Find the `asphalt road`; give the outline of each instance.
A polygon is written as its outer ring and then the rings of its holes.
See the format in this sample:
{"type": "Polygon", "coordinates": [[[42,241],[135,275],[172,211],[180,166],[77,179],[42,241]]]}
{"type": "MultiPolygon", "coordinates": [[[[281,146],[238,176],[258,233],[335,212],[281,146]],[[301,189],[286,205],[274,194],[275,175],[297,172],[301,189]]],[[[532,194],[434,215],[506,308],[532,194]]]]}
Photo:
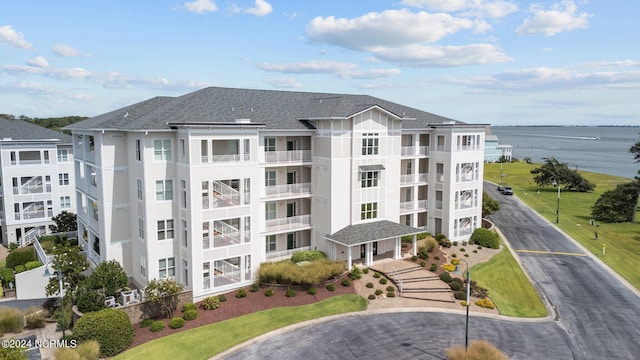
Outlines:
{"type": "MultiPolygon", "coordinates": [[[[484,188],[493,197],[501,202],[501,210],[491,216],[492,221],[499,227],[517,253],[524,268],[545,300],[553,309],[547,319],[540,321],[523,321],[519,319],[499,319],[471,314],[469,325],[469,340],[485,339],[494,344],[512,359],[640,359],[640,297],[614,274],[553,226],[523,204],[514,196],[505,196],[495,191],[495,186],[489,185],[484,188]]],[[[453,345],[464,344],[465,315],[434,312],[399,312],[380,314],[352,314],[278,333],[248,345],[223,358],[228,359],[380,359],[445,359],[445,349],[453,345]]]]}

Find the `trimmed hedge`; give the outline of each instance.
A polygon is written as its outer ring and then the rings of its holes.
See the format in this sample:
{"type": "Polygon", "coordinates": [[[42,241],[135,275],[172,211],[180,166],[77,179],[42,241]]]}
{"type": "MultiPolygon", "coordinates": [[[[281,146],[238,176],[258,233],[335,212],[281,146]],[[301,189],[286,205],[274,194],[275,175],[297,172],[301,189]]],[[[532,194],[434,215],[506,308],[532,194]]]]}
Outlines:
{"type": "Polygon", "coordinates": [[[198,317],[198,313],[197,309],[191,309],[189,310],[188,310],[183,313],[183,319],[189,321],[194,320],[198,317]]]}
{"type": "Polygon", "coordinates": [[[6,260],[6,268],[14,268],[19,265],[24,265],[29,262],[37,261],[36,253],[35,252],[35,248],[31,246],[27,246],[29,247],[18,248],[12,251],[7,255],[6,260]]]}
{"type": "Polygon", "coordinates": [[[80,342],[91,340],[96,340],[100,345],[100,357],[111,357],[125,350],[133,341],[133,330],[129,318],[124,312],[114,309],[104,309],[99,311],[85,314],[81,317],[75,325],[73,331],[73,338],[80,342]]]}
{"type": "Polygon", "coordinates": [[[294,252],[291,258],[291,262],[298,263],[303,261],[307,261],[311,262],[317,260],[326,258],[326,256],[323,252],[319,251],[311,250],[307,250],[309,251],[300,251],[294,252]]]}
{"type": "Polygon", "coordinates": [[[185,319],[179,317],[175,317],[170,320],[169,325],[170,328],[175,329],[183,327],[185,323],[185,319]]]}
{"type": "Polygon", "coordinates": [[[158,321],[154,321],[150,326],[150,331],[153,332],[158,332],[164,329],[165,325],[163,321],[159,321],[158,319],[158,321]]]}
{"type": "Polygon", "coordinates": [[[493,231],[483,228],[477,228],[473,232],[469,241],[470,244],[476,244],[484,247],[488,247],[494,249],[499,249],[499,236],[497,232],[493,231]]]}
{"type": "Polygon", "coordinates": [[[25,264],[25,268],[27,271],[30,270],[37,268],[43,265],[40,261],[30,261],[25,264]]]}

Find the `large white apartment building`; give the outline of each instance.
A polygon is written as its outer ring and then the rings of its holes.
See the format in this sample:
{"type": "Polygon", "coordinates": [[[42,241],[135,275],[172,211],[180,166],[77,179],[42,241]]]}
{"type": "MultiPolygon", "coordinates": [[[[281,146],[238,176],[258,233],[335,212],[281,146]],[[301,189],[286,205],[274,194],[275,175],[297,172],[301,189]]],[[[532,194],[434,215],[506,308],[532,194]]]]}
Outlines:
{"type": "Polygon", "coordinates": [[[54,224],[51,218],[63,211],[76,213],[74,165],[71,136],[61,133],[18,119],[0,118],[0,240],[4,246],[14,243],[21,245],[28,244],[39,236],[50,232],[50,226],[54,224]]]}
{"type": "Polygon", "coordinates": [[[334,259],[371,264],[378,255],[400,257],[400,237],[426,231],[445,234],[452,240],[466,240],[481,223],[482,187],[485,125],[470,125],[370,96],[221,88],[208,88],[178,97],[157,97],[68,126],[73,132],[79,229],[93,265],[108,259],[118,259],[134,282],[144,287],[150,279],[172,276],[193,290],[194,299],[251,284],[261,263],[290,257],[295,250],[319,249],[334,259]]]}

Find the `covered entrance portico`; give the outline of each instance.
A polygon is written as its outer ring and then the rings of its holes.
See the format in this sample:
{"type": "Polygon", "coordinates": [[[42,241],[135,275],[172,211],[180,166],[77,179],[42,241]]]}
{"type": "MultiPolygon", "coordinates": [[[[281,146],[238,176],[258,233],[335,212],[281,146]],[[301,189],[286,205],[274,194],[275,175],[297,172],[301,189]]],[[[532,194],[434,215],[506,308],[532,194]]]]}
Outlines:
{"type": "Polygon", "coordinates": [[[337,255],[341,248],[346,250],[346,257],[348,270],[352,267],[354,258],[354,253],[360,255],[360,259],[363,259],[364,265],[369,267],[373,262],[374,256],[384,252],[393,252],[393,258],[397,259],[401,259],[401,237],[409,235],[413,235],[413,255],[416,255],[416,248],[417,242],[416,235],[425,231],[424,230],[386,220],[379,220],[381,221],[370,222],[354,225],[350,225],[336,232],[325,237],[331,244],[332,248],[333,260],[338,259],[337,255]]]}

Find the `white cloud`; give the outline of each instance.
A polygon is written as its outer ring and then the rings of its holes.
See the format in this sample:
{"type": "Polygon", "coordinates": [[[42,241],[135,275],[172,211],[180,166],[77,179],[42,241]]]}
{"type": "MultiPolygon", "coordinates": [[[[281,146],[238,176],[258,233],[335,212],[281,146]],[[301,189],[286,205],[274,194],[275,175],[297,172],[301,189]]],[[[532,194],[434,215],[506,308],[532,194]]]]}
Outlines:
{"type": "Polygon", "coordinates": [[[529,10],[534,13],[533,17],[524,20],[523,24],[516,29],[516,34],[543,34],[546,36],[552,36],[565,31],[572,31],[577,29],[586,28],[588,25],[588,19],[591,15],[584,12],[577,14],[577,8],[573,0],[565,0],[560,3],[552,5],[548,10],[541,8],[537,5],[532,5],[529,10]]]}
{"type": "Polygon", "coordinates": [[[31,66],[36,67],[45,68],[49,66],[48,62],[47,61],[44,57],[40,56],[37,56],[37,57],[27,61],[27,64],[31,66]]]}
{"type": "Polygon", "coordinates": [[[117,89],[130,88],[138,85],[149,88],[163,88],[169,86],[169,82],[167,79],[160,77],[145,77],[123,74],[117,72],[111,71],[96,75],[95,77],[97,82],[107,88],[117,89]]]}
{"type": "Polygon", "coordinates": [[[302,83],[301,83],[294,78],[292,77],[281,77],[279,78],[272,78],[264,79],[264,82],[276,88],[300,88],[302,87],[302,83]]]}
{"type": "Polygon", "coordinates": [[[51,96],[53,95],[62,98],[77,100],[89,100],[93,99],[93,96],[86,94],[71,92],[61,88],[57,88],[39,83],[29,82],[8,82],[6,83],[0,84],[0,92],[3,91],[14,92],[17,90],[33,95],[42,95],[51,96]]]}
{"type": "Polygon", "coordinates": [[[339,62],[325,61],[308,61],[310,62],[287,63],[260,63],[256,65],[263,70],[272,72],[289,73],[299,74],[318,73],[335,73],[344,72],[358,67],[357,64],[339,62]]]}
{"type": "Polygon", "coordinates": [[[267,1],[263,0],[255,0],[255,7],[245,10],[245,12],[251,14],[255,15],[259,17],[267,15],[272,12],[272,6],[267,1]]]}
{"type": "Polygon", "coordinates": [[[199,13],[209,12],[213,12],[217,10],[217,6],[213,1],[209,0],[197,0],[185,3],[184,6],[187,10],[192,12],[199,13]]]}
{"type": "Polygon", "coordinates": [[[32,44],[25,40],[23,34],[18,32],[13,29],[12,25],[7,25],[3,26],[0,26],[0,45],[4,44],[16,47],[27,50],[29,50],[33,48],[32,44]]]}
{"type": "Polygon", "coordinates": [[[64,44],[57,44],[53,47],[52,51],[57,55],[64,57],[90,57],[90,55],[88,54],[84,54],[79,51],[75,48],[71,46],[64,44]]]}
{"type": "Polygon", "coordinates": [[[628,59],[629,60],[616,61],[612,61],[592,62],[580,64],[578,65],[585,67],[636,67],[640,66],[640,61],[636,60],[632,60],[628,59]]]}
{"type": "Polygon", "coordinates": [[[448,12],[458,12],[465,16],[473,16],[493,18],[500,18],[517,11],[519,7],[511,2],[500,0],[493,1],[489,0],[404,0],[400,2],[404,5],[419,8],[425,8],[433,11],[448,12]]]}
{"type": "Polygon", "coordinates": [[[475,44],[460,46],[427,46],[417,45],[409,45],[399,48],[387,48],[373,49],[372,52],[379,58],[386,61],[409,66],[422,67],[446,67],[483,64],[511,62],[512,59],[497,49],[494,45],[488,44],[475,44]]]}
{"type": "Polygon", "coordinates": [[[356,70],[339,73],[338,75],[340,78],[353,79],[376,79],[385,78],[400,74],[402,72],[398,69],[372,69],[370,70],[356,70]]]}
{"type": "Polygon", "coordinates": [[[485,21],[472,21],[468,19],[458,18],[443,13],[435,14],[424,12],[415,13],[405,9],[384,11],[380,13],[374,12],[352,19],[329,17],[315,17],[306,28],[306,35],[314,42],[336,45],[355,50],[365,50],[372,46],[396,46],[404,44],[430,42],[434,42],[462,30],[476,30],[481,32],[491,27],[485,21]]]}

